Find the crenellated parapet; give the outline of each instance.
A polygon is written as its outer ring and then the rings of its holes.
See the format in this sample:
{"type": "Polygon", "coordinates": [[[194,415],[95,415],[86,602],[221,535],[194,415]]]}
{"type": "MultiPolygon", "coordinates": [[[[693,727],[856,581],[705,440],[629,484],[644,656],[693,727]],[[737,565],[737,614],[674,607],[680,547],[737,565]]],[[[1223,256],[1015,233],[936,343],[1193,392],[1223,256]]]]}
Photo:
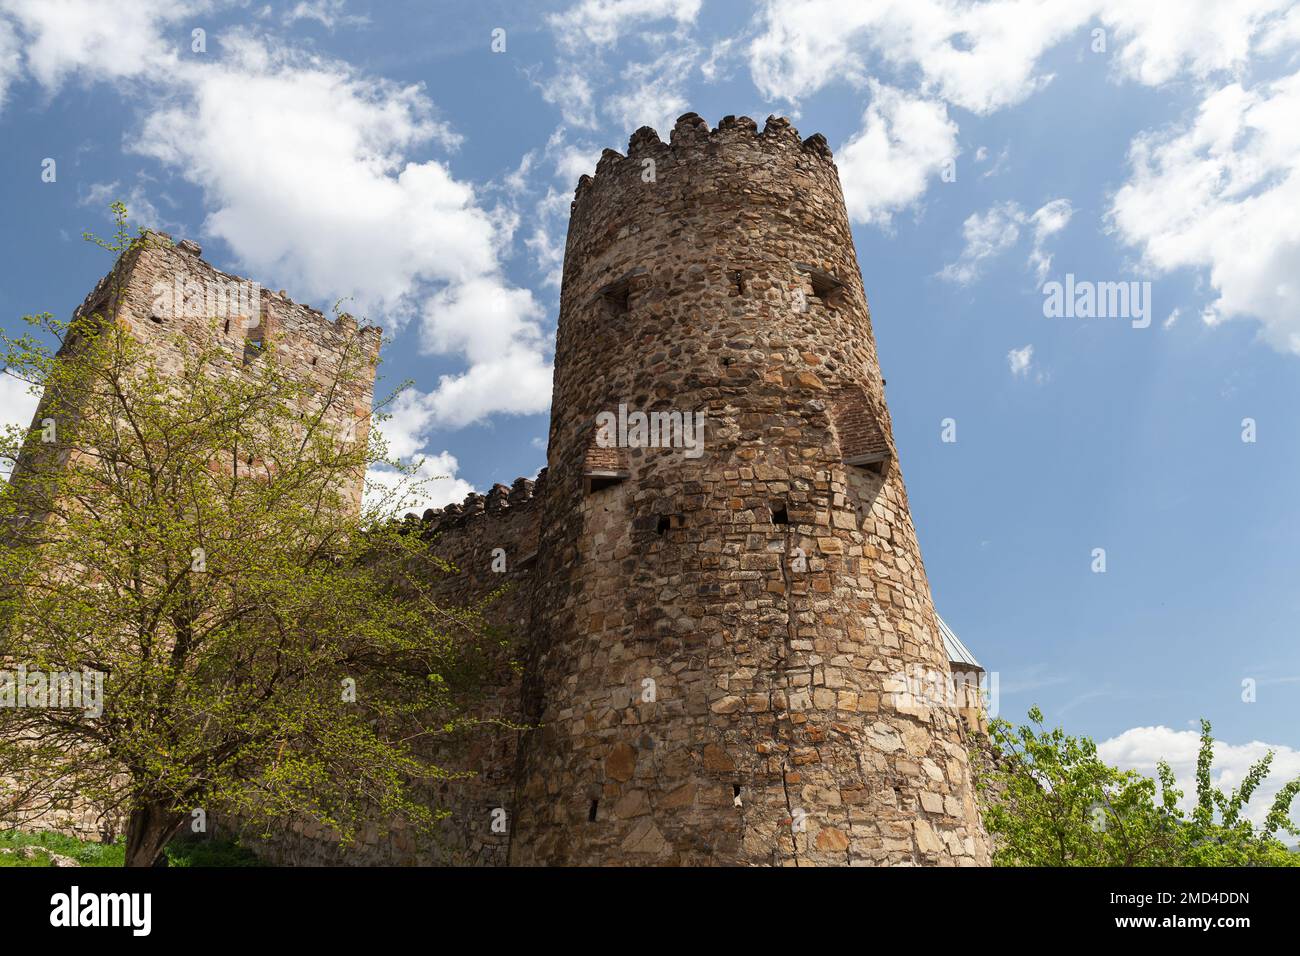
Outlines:
{"type": "Polygon", "coordinates": [[[581,175],[575,191],[575,209],[587,195],[613,181],[612,188],[623,188],[623,177],[643,178],[649,167],[645,161],[652,161],[657,179],[661,164],[667,172],[692,161],[705,157],[712,161],[733,163],[738,169],[760,163],[796,165],[817,162],[834,169],[832,153],[824,136],[818,133],[801,140],[798,132],[786,117],[769,116],[761,132],[754,120],[746,116],[726,116],[712,129],[697,113],[686,113],[677,120],[666,144],[652,127],[641,127],[630,136],[626,155],[609,148],[603,151],[593,175],[581,175]]]}
{"type": "Polygon", "coordinates": [[[532,507],[540,498],[545,488],[546,469],[542,469],[535,480],[523,477],[518,478],[509,486],[498,483],[493,485],[486,495],[471,491],[462,502],[449,504],[441,508],[427,508],[419,519],[409,514],[403,521],[404,525],[426,537],[434,537],[452,529],[466,528],[477,518],[483,516],[506,517],[532,507]]]}

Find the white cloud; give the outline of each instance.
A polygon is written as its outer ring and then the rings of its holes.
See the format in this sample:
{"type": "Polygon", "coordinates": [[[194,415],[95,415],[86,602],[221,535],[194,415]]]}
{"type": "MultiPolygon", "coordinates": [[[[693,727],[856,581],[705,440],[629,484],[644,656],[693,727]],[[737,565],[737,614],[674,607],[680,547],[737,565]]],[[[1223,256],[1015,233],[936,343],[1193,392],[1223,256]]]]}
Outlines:
{"type": "Polygon", "coordinates": [[[17,35],[8,21],[0,18],[0,111],[5,106],[9,86],[21,75],[21,66],[20,43],[17,35]]]}
{"type": "Polygon", "coordinates": [[[925,191],[929,179],[957,155],[957,125],[950,120],[942,103],[914,97],[873,81],[871,103],[864,114],[862,129],[836,152],[848,212],[852,221],[888,226],[894,214],[917,201],[925,191]]]}
{"type": "Polygon", "coordinates": [[[1068,199],[1061,198],[1048,202],[1033,213],[1029,218],[1033,233],[1033,247],[1030,254],[1029,261],[1034,270],[1037,284],[1041,286],[1051,266],[1053,256],[1045,250],[1045,246],[1047,239],[1064,229],[1072,217],[1073,213],[1072,205],[1068,199]]]}
{"type": "Polygon", "coordinates": [[[750,43],[749,56],[754,83],[769,97],[795,102],[838,80],[860,85],[885,67],[901,75],[916,70],[921,91],[977,113],[987,113],[1019,103],[1052,79],[1037,70],[1042,55],[1090,22],[1100,21],[1108,32],[1118,76],[1158,86],[1185,71],[1200,79],[1216,72],[1243,70],[1253,49],[1271,53],[1300,40],[1300,24],[1289,0],[1077,0],[883,0],[878,3],[847,5],[835,0],[766,0],[760,20],[762,28],[750,43]]]}
{"type": "Polygon", "coordinates": [[[1118,42],[1116,64],[1121,75],[1152,86],[1168,82],[1185,70],[1200,79],[1218,71],[1238,72],[1245,67],[1256,39],[1262,42],[1278,35],[1274,30],[1281,26],[1281,17],[1292,5],[1292,0],[1147,0],[1137,4],[1124,0],[1107,0],[1100,4],[1100,17],[1118,42]]]}
{"type": "MultiPolygon", "coordinates": [[[[1132,728],[1117,736],[1098,744],[1098,754],[1101,759],[1122,769],[1134,769],[1154,779],[1158,760],[1163,759],[1169,763],[1184,794],[1183,807],[1189,811],[1194,802],[1196,763],[1199,746],[1199,733],[1191,730],[1178,731],[1162,726],[1132,728]]],[[[1247,815],[1254,823],[1262,823],[1279,788],[1287,782],[1300,776],[1300,750],[1280,745],[1270,745],[1257,741],[1235,745],[1216,741],[1211,781],[1226,792],[1240,785],[1250,766],[1272,749],[1275,753],[1269,776],[1248,805],[1247,815]]]]}
{"type": "Polygon", "coordinates": [[[0,429],[10,425],[25,429],[30,426],[39,401],[39,395],[30,393],[28,383],[0,370],[0,429]]]}
{"type": "Polygon", "coordinates": [[[98,182],[90,184],[78,201],[79,205],[91,207],[111,217],[110,204],[119,200],[126,204],[130,223],[176,234],[183,233],[183,226],[164,215],[151,200],[140,181],[125,187],[118,179],[110,182],[98,182]]]}
{"type": "MultiPolygon", "coordinates": [[[[22,381],[7,373],[0,371],[0,432],[11,425],[24,430],[30,427],[39,401],[39,394],[30,394],[28,383],[22,381]]],[[[0,479],[8,479],[8,462],[0,462],[0,479]]]]}
{"type": "Polygon", "coordinates": [[[1089,20],[1092,5],[1068,0],[990,0],[976,4],[957,0],[897,0],[868,4],[845,4],[836,0],[767,0],[761,15],[762,30],[750,44],[750,68],[755,83],[767,97],[795,102],[840,79],[862,85],[881,62],[899,73],[919,70],[922,91],[977,113],[986,113],[1017,103],[1049,81],[1051,76],[1035,74],[1041,54],[1089,20]]]}
{"type": "Polygon", "coordinates": [[[1034,349],[1031,343],[1019,349],[1012,349],[1006,354],[1012,375],[1018,377],[1027,377],[1031,369],[1034,349]]]}
{"type": "Polygon", "coordinates": [[[719,77],[719,63],[727,60],[733,40],[723,40],[713,45],[706,60],[704,50],[690,38],[702,0],[584,0],[546,18],[562,55],[553,76],[537,83],[545,100],[558,107],[567,125],[592,129],[599,126],[598,114],[609,118],[620,131],[630,132],[643,125],[653,127],[666,137],[676,118],[690,108],[685,84],[698,68],[709,82],[719,77]],[[634,30],[643,47],[655,53],[652,59],[635,62],[625,51],[618,51],[616,71],[607,66],[604,54],[634,30]]]}
{"type": "Polygon", "coordinates": [[[693,23],[701,7],[701,0],[583,0],[560,13],[552,14],[547,18],[561,46],[570,51],[577,51],[585,46],[602,47],[613,46],[627,29],[634,25],[671,19],[680,27],[693,23]]]}
{"type": "Polygon", "coordinates": [[[1115,194],[1108,216],[1118,238],[1139,248],[1146,266],[1163,273],[1185,268],[1205,270],[1217,296],[1205,310],[1211,325],[1232,318],[1254,318],[1262,324],[1262,337],[1278,351],[1300,353],[1300,221],[1279,211],[1300,208],[1300,72],[1251,90],[1235,82],[1207,93],[1191,125],[1139,135],[1130,146],[1131,177],[1115,194]]]}
{"type": "Polygon", "coordinates": [[[570,188],[575,188],[580,177],[585,174],[592,175],[601,154],[601,148],[590,144],[565,144],[554,155],[554,171],[557,179],[570,188]]]}
{"type": "Polygon", "coordinates": [[[375,425],[386,444],[387,457],[417,468],[414,475],[408,476],[387,465],[372,467],[367,475],[367,505],[376,506],[386,497],[390,506],[401,502],[404,506],[397,510],[419,512],[462,500],[474,487],[458,477],[459,463],[448,451],[434,453],[428,450],[431,430],[437,423],[430,395],[412,387],[399,393],[386,409],[387,419],[375,425]]]}
{"type": "Polygon", "coordinates": [[[312,58],[242,37],[229,40],[229,53],[219,64],[188,65],[179,75],[186,97],[150,112],[134,148],[173,167],[202,188],[211,207],[206,231],[229,242],[244,266],[314,299],[355,296],[359,309],[403,313],[421,280],[452,281],[494,270],[493,229],[469,185],[455,180],[442,163],[407,161],[406,152],[434,141],[455,142],[450,130],[430,117],[431,109],[420,88],[364,78],[344,64],[312,58]],[[239,143],[275,143],[274,149],[230,148],[239,143]]]}
{"type": "Polygon", "coordinates": [[[1073,209],[1068,199],[1061,198],[1050,201],[1028,216],[1014,200],[995,203],[987,212],[971,214],[963,223],[964,247],[957,261],[946,265],[939,275],[943,279],[961,284],[968,284],[978,277],[989,262],[1016,244],[1024,226],[1031,229],[1033,242],[1028,262],[1035,272],[1037,282],[1041,285],[1053,258],[1045,249],[1047,240],[1065,227],[1072,217],[1073,209]]]}
{"type": "Polygon", "coordinates": [[[439,508],[451,503],[459,503],[474,489],[471,484],[458,477],[459,461],[448,452],[433,454],[422,451],[412,457],[410,464],[419,464],[413,475],[408,475],[386,466],[374,467],[367,473],[366,505],[373,508],[383,500],[399,514],[410,512],[421,514],[428,508],[439,508]]]}
{"type": "Polygon", "coordinates": [[[465,393],[462,381],[495,381],[495,389],[476,389],[472,410],[438,402],[444,424],[464,425],[497,412],[521,413],[545,410],[550,386],[538,387],[538,375],[550,372],[544,354],[549,346],[537,325],[541,310],[528,290],[512,288],[501,273],[500,258],[519,219],[510,208],[484,209],[473,186],[454,178],[442,161],[411,159],[411,152],[432,145],[455,146],[459,137],[435,118],[423,89],[363,76],[347,64],[311,56],[236,34],[226,40],[227,55],[217,63],[187,64],[178,73],[175,96],[148,115],[135,149],[166,164],[203,189],[210,209],[205,231],[228,242],[245,271],[293,290],[295,296],[327,301],[343,298],[391,330],[418,314],[424,349],[464,355],[470,364],[466,374],[443,379],[448,395],[465,393]],[[526,365],[529,373],[507,382],[499,374],[501,356],[509,354],[516,370],[526,365]],[[274,149],[230,148],[239,143],[275,143],[274,149]]]}
{"type": "Polygon", "coordinates": [[[118,3],[105,0],[0,0],[0,13],[9,15],[25,37],[24,58],[27,71],[48,90],[56,90],[74,73],[93,80],[121,80],[154,71],[178,62],[174,46],[162,37],[166,29],[182,23],[188,25],[194,16],[212,6],[205,0],[134,0],[130,3],[118,3]]]}
{"type": "Polygon", "coordinates": [[[537,351],[515,343],[505,343],[498,353],[485,360],[475,362],[462,374],[441,376],[436,390],[429,395],[429,404],[436,419],[447,427],[456,428],[481,420],[493,414],[536,414],[546,411],[549,406],[553,374],[553,369],[537,351]]]}
{"type": "Polygon", "coordinates": [[[642,126],[655,128],[666,142],[677,117],[690,110],[685,85],[700,55],[699,49],[692,44],[680,49],[671,49],[651,62],[629,64],[619,74],[627,82],[623,90],[608,97],[603,106],[604,112],[614,120],[618,128],[630,132],[642,126]]]}
{"type": "Polygon", "coordinates": [[[346,13],[346,0],[301,0],[285,14],[283,19],[286,25],[291,25],[299,21],[309,20],[318,22],[328,29],[333,30],[337,25],[362,24],[369,22],[365,15],[354,15],[346,13]]]}
{"type": "Polygon", "coordinates": [[[1020,227],[1025,221],[1023,210],[1015,202],[1005,201],[993,205],[986,213],[972,213],[963,224],[963,233],[965,244],[957,262],[946,265],[939,274],[941,278],[966,285],[977,277],[985,263],[999,255],[1015,244],[1020,236],[1020,227]]]}
{"type": "Polygon", "coordinates": [[[559,73],[538,85],[544,100],[558,107],[565,122],[578,127],[591,128],[597,125],[594,108],[593,92],[586,74],[587,66],[578,62],[564,65],[559,73]]]}

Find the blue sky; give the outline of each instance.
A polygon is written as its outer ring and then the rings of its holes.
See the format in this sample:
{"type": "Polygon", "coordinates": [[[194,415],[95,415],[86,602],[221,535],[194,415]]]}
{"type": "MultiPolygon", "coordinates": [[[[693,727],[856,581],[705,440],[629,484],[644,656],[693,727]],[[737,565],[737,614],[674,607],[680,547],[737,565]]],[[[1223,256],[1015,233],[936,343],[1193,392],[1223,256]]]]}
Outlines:
{"type": "MultiPolygon", "coordinates": [[[[201,242],[208,260],[326,310],[340,297],[393,334],[382,371],[387,384],[415,380],[388,429],[395,451],[427,457],[435,505],[537,471],[544,463],[551,354],[567,209],[577,177],[642,124],[667,135],[677,114],[790,116],[804,136],[822,131],[835,151],[851,215],[915,521],[939,610],[999,680],[1001,713],[1018,718],[1034,702],[1072,731],[1094,736],[1114,760],[1146,769],[1162,754],[1186,777],[1193,763],[1195,718],[1213,720],[1229,784],[1269,745],[1280,751],[1274,781],[1300,774],[1300,427],[1300,9],[1279,0],[1125,3],[1097,0],[722,3],[696,0],[572,0],[558,3],[296,2],[0,0],[0,323],[13,332],[23,312],[69,313],[109,265],[79,234],[108,228],[106,203],[122,197],[137,220],[201,242]],[[1043,289],[1071,274],[1082,283],[1150,283],[1145,317],[1046,318],[1043,289]]],[[[0,376],[0,421],[28,421],[34,400],[0,376]]]]}

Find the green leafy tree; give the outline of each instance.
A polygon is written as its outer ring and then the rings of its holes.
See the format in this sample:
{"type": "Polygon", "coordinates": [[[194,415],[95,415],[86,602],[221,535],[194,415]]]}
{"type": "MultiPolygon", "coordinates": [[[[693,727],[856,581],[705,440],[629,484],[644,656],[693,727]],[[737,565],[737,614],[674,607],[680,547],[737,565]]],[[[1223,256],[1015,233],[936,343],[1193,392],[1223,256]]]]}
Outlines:
{"type": "Polygon", "coordinates": [[[1016,727],[1001,719],[991,722],[988,750],[975,754],[977,781],[985,804],[984,821],[995,843],[994,865],[1021,866],[1210,866],[1300,865],[1300,857],[1288,851],[1277,834],[1300,835],[1289,817],[1290,806],[1300,787],[1300,778],[1281,787],[1263,824],[1258,827],[1243,815],[1248,802],[1269,773],[1272,752],[1253,765],[1240,786],[1227,795],[1212,785],[1213,741],[1210,724],[1202,719],[1195,805],[1189,815],[1179,806],[1183,796],[1167,761],[1158,762],[1158,782],[1133,771],[1122,771],[1100,760],[1093,740],[1068,736],[1061,728],[1044,729],[1041,710],[1029,710],[1029,724],[1016,727]]]}
{"type": "MultiPolygon", "coordinates": [[[[468,723],[462,704],[479,677],[487,633],[479,608],[442,608],[430,592],[430,580],[445,570],[401,524],[386,520],[413,488],[406,480],[380,490],[360,512],[349,489],[378,461],[398,470],[374,430],[362,441],[339,432],[349,383],[372,373],[373,354],[347,349],[309,385],[290,375],[270,337],[242,375],[221,374],[230,340],[177,341],[182,367],[163,369],[129,332],[114,306],[64,323],[46,315],[27,317],[34,331],[3,340],[5,370],[43,392],[37,418],[56,427],[8,431],[0,456],[19,465],[0,493],[0,668],[103,674],[102,714],[85,706],[0,706],[0,825],[19,825],[37,815],[94,805],[125,820],[127,866],[156,865],[169,839],[202,815],[224,814],[262,827],[291,816],[315,821],[348,846],[366,826],[398,822],[427,834],[440,813],[419,797],[421,785],[449,776],[426,756],[431,741],[468,723]]],[[[120,204],[116,236],[99,244],[125,261],[158,236],[130,231],[120,204]]]]}

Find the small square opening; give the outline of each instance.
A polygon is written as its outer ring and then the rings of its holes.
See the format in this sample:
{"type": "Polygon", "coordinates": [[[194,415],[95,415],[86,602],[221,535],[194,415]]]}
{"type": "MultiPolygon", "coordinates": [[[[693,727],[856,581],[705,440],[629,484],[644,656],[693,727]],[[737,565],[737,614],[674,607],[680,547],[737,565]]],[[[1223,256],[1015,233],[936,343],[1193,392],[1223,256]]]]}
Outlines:
{"type": "Polygon", "coordinates": [[[631,294],[630,281],[624,279],[609,284],[600,291],[599,297],[608,316],[614,318],[627,315],[630,311],[630,298],[631,294]]]}
{"type": "Polygon", "coordinates": [[[585,476],[586,491],[589,495],[615,486],[626,480],[626,474],[610,473],[590,473],[585,476]]]}
{"type": "Polygon", "coordinates": [[[773,502],[771,505],[772,523],[776,525],[789,525],[787,505],[783,502],[773,502]]]}

